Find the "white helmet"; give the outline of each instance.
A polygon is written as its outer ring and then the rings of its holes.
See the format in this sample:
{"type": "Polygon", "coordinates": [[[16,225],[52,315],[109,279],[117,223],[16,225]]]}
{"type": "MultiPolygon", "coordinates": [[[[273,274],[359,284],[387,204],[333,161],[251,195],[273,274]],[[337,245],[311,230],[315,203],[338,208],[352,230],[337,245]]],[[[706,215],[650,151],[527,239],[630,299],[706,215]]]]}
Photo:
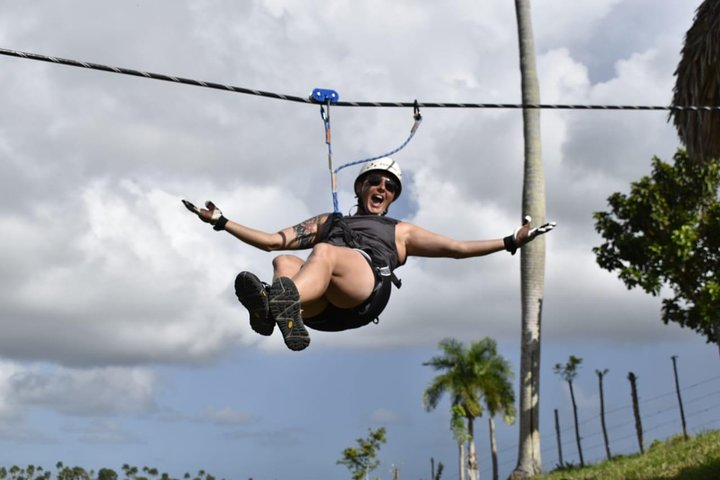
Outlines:
{"type": "Polygon", "coordinates": [[[396,179],[399,187],[397,192],[395,193],[393,201],[398,199],[402,190],[402,172],[397,163],[391,157],[383,157],[363,164],[355,181],[354,188],[356,195],[360,196],[360,188],[362,184],[362,181],[367,174],[374,171],[381,171],[384,173],[389,174],[396,179]]]}

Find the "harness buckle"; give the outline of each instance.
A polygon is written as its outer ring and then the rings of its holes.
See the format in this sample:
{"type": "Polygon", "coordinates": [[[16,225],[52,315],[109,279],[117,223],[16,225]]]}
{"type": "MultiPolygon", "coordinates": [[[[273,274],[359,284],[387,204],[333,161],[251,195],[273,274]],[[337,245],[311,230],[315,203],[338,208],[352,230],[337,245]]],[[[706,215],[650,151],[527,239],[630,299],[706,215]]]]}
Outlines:
{"type": "Polygon", "coordinates": [[[381,267],[377,267],[377,270],[380,275],[384,277],[389,277],[394,286],[399,289],[402,285],[402,281],[396,276],[389,266],[385,266],[381,267]]]}

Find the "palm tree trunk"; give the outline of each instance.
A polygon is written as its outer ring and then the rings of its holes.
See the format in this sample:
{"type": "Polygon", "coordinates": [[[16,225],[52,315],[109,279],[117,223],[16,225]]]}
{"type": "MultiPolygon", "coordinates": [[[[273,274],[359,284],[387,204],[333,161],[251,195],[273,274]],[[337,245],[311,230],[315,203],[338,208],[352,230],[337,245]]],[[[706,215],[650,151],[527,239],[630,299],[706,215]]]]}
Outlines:
{"type": "Polygon", "coordinates": [[[493,416],[489,416],[489,423],[490,441],[492,462],[493,480],[498,480],[498,461],[497,448],[495,427],[494,418],[493,416]]]}
{"type": "Polygon", "coordinates": [[[465,452],[465,442],[458,442],[459,468],[459,480],[466,480],[465,471],[466,473],[465,452]]]}
{"type": "Polygon", "coordinates": [[[468,474],[469,480],[478,480],[479,476],[476,448],[474,436],[474,422],[472,418],[468,417],[467,421],[469,440],[468,465],[468,474]]]}
{"type": "MultiPolygon", "coordinates": [[[[541,473],[542,468],[540,448],[539,419],[539,385],[541,317],[544,292],[545,242],[542,236],[521,249],[521,286],[522,320],[520,375],[519,449],[518,462],[512,478],[522,478],[541,473]]],[[[545,186],[541,147],[539,109],[523,109],[525,153],[522,210],[522,215],[531,215],[535,225],[545,222],[545,186]]],[[[515,0],[518,29],[523,104],[540,104],[539,85],[535,60],[535,51],[529,0],[515,0]]]]}

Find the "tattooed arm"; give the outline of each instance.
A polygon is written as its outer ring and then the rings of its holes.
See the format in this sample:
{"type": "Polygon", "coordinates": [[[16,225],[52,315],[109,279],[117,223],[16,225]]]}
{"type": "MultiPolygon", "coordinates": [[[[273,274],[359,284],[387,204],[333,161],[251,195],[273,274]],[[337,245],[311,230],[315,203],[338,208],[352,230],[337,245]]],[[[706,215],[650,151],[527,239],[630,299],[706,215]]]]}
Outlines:
{"type": "Polygon", "coordinates": [[[278,250],[301,249],[311,248],[316,243],[321,225],[328,219],[328,214],[321,214],[304,221],[294,226],[286,228],[276,233],[269,233],[247,227],[229,220],[225,226],[225,230],[245,243],[266,251],[278,250]]]}
{"type": "Polygon", "coordinates": [[[311,218],[294,226],[286,228],[277,233],[282,239],[280,245],[277,249],[304,249],[311,248],[318,240],[322,225],[326,222],[329,216],[328,214],[322,214],[311,218]]]}

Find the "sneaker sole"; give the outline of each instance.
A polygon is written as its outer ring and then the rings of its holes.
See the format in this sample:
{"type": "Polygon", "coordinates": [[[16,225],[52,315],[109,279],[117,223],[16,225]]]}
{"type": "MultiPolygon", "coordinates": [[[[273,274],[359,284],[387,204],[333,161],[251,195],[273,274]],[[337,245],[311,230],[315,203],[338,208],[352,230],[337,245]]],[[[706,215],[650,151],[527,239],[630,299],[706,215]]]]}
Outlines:
{"type": "Polygon", "coordinates": [[[283,336],[286,345],[290,350],[299,351],[305,349],[310,343],[310,337],[302,321],[300,305],[299,294],[295,285],[292,280],[286,277],[282,277],[274,281],[269,291],[269,308],[271,316],[274,318],[283,336]]]}
{"type": "Polygon", "coordinates": [[[269,309],[267,293],[264,284],[253,274],[249,272],[242,272],[236,277],[235,284],[235,292],[238,299],[243,306],[249,311],[251,328],[260,335],[269,336],[273,333],[274,327],[274,323],[269,317],[269,309]]]}

